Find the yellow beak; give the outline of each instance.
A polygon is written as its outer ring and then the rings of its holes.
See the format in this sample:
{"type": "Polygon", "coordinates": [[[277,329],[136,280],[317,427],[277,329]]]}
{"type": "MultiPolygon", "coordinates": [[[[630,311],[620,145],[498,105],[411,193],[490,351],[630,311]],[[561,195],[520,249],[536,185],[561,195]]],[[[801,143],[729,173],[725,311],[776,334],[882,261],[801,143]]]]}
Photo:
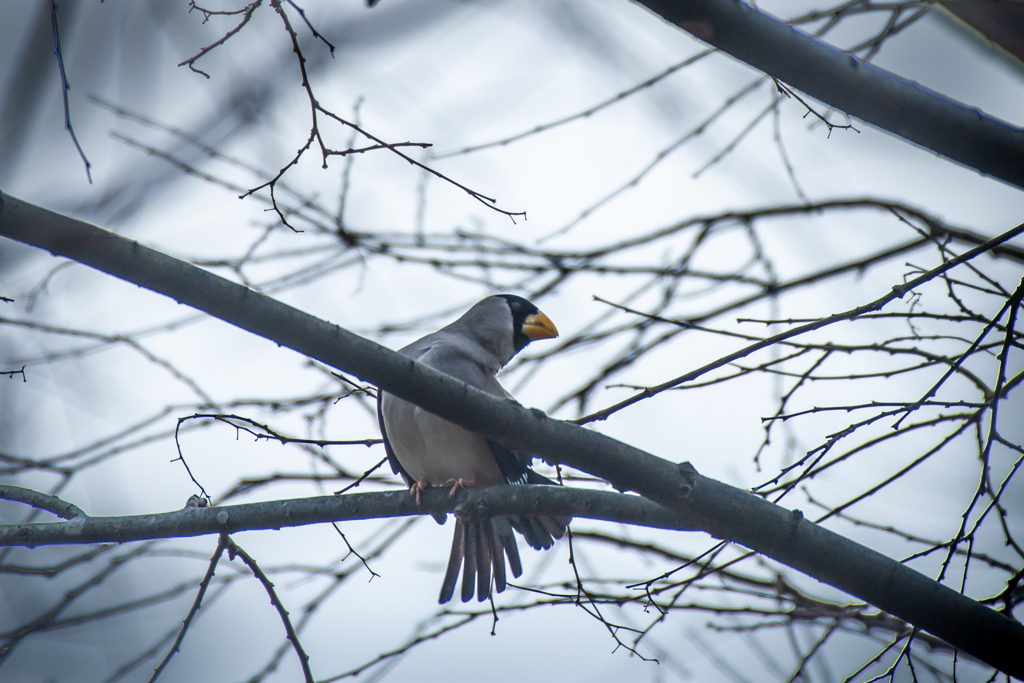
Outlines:
{"type": "Polygon", "coordinates": [[[549,318],[543,312],[538,312],[527,317],[524,321],[522,328],[522,332],[532,341],[558,337],[558,332],[555,326],[549,318]]]}

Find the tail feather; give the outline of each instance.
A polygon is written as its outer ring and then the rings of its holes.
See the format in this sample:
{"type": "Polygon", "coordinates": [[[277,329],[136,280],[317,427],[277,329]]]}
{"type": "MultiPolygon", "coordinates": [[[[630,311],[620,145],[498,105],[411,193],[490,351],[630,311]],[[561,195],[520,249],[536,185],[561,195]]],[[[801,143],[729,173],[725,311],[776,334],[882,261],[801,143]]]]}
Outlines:
{"type": "Polygon", "coordinates": [[[539,516],[537,517],[510,517],[510,522],[513,528],[521,534],[532,548],[545,550],[551,548],[555,540],[563,537],[571,518],[555,516],[539,516]]]}
{"type": "Polygon", "coordinates": [[[535,549],[549,549],[553,544],[553,539],[544,526],[537,518],[527,517],[511,517],[509,520],[512,527],[522,535],[529,546],[535,549]]]}
{"type": "MultiPolygon", "coordinates": [[[[571,521],[571,517],[551,516],[542,516],[531,519],[538,521],[543,528],[543,532],[534,525],[537,536],[546,543],[538,546],[531,543],[531,547],[547,549],[553,544],[553,539],[561,539],[564,535],[568,526],[571,521]]],[[[541,485],[559,485],[558,483],[530,469],[527,474],[527,483],[541,485]]]]}
{"type": "MultiPolygon", "coordinates": [[[[557,516],[517,517],[489,517],[479,516],[464,521],[457,518],[450,556],[439,598],[439,604],[447,603],[453,597],[461,568],[462,582],[460,595],[462,602],[469,602],[475,595],[480,602],[486,600],[490,594],[492,577],[495,591],[503,593],[507,584],[505,559],[514,578],[522,575],[522,566],[513,529],[521,534],[532,548],[545,550],[553,546],[555,540],[563,537],[571,518],[557,516]]],[[[527,470],[527,484],[557,485],[555,482],[531,470],[527,470]]]]}
{"type": "Polygon", "coordinates": [[[475,591],[478,553],[478,520],[471,519],[463,523],[465,528],[465,549],[463,563],[463,571],[461,595],[462,602],[467,602],[472,599],[475,591]]]}
{"type": "Polygon", "coordinates": [[[506,557],[513,576],[518,577],[523,573],[516,540],[509,519],[505,517],[482,517],[465,520],[456,519],[455,531],[449,560],[439,597],[439,603],[444,604],[452,599],[461,569],[462,579],[460,597],[463,602],[469,602],[475,595],[480,602],[486,600],[490,594],[492,575],[496,592],[503,592],[507,586],[506,557]]]}
{"type": "Polygon", "coordinates": [[[493,524],[485,525],[485,529],[489,536],[493,570],[495,590],[500,593],[504,591],[506,587],[506,579],[503,543],[498,533],[497,527],[493,524]]]}
{"type": "Polygon", "coordinates": [[[439,603],[444,604],[452,598],[465,551],[465,526],[462,521],[456,520],[455,530],[448,564],[439,598],[439,603]]]}
{"type": "Polygon", "coordinates": [[[557,516],[543,516],[538,518],[545,529],[554,539],[560,539],[564,536],[571,519],[557,516]]]}
{"type": "MultiPolygon", "coordinates": [[[[492,526],[495,530],[508,559],[509,566],[514,577],[518,578],[522,573],[522,567],[517,544],[509,518],[505,517],[496,517],[491,519],[492,526]]],[[[495,553],[500,559],[501,553],[495,553]]]]}
{"type": "MultiPolygon", "coordinates": [[[[473,525],[476,529],[476,534],[478,538],[477,579],[477,599],[482,602],[487,599],[490,593],[492,554],[491,550],[492,526],[487,518],[476,521],[473,525]]],[[[499,555],[496,560],[503,563],[503,558],[499,555]]]]}

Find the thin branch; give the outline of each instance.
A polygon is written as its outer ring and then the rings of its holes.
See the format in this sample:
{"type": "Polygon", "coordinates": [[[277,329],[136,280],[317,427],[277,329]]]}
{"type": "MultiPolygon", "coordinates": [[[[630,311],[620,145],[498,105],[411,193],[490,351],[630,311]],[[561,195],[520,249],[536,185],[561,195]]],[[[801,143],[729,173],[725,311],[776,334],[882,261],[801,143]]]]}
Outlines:
{"type": "Polygon", "coordinates": [[[39,509],[45,510],[63,519],[68,520],[87,517],[86,513],[76,506],[57,497],[49,495],[33,490],[11,485],[0,484],[0,499],[10,500],[27,504],[39,509]]]}
{"type": "Polygon", "coordinates": [[[254,559],[225,534],[221,534],[222,544],[226,541],[226,545],[230,557],[238,556],[250,569],[264,587],[272,603],[277,610],[285,628],[288,640],[291,642],[300,662],[304,677],[305,683],[315,683],[309,664],[309,657],[305,652],[291,623],[288,612],[275,591],[274,585],[259,566],[254,559]]]}
{"type": "MultiPolygon", "coordinates": [[[[487,434],[510,447],[537,454],[550,462],[565,464],[606,480],[621,490],[637,491],[661,507],[684,514],[713,536],[729,539],[802,570],[910,622],[1014,675],[1019,665],[1006,655],[1024,642],[1024,626],[870,550],[759,497],[697,474],[691,466],[675,464],[597,433],[525,409],[512,401],[496,398],[351,333],[130,240],[0,194],[0,233],[75,259],[198,308],[373,384],[463,427],[487,434]],[[979,625],[968,633],[960,627],[966,618],[979,625]]],[[[842,315],[848,318],[874,310],[912,289],[1024,231],[1023,224],[900,286],[876,301],[842,315]]],[[[217,533],[238,521],[223,508],[195,508],[180,512],[195,518],[214,512],[206,522],[217,533]]],[[[92,519],[54,524],[80,524],[83,532],[92,519]]],[[[405,506],[411,503],[403,490],[395,493],[405,506]]],[[[14,539],[29,532],[16,527],[10,531],[14,539]]],[[[329,497],[352,499],[368,494],[329,497]]]]}
{"type": "Polygon", "coordinates": [[[650,78],[580,112],[543,124],[538,125],[526,131],[498,140],[465,147],[461,149],[432,155],[432,159],[442,159],[471,153],[495,147],[504,146],[530,136],[538,134],[577,120],[588,118],[594,114],[606,108],[623,101],[635,93],[652,86],[679,70],[696,63],[717,50],[706,49],[670,67],[650,78]]]}
{"type": "Polygon", "coordinates": [[[954,160],[1020,187],[1024,187],[1024,131],[884,72],[828,46],[765,14],[750,5],[729,0],[641,0],[641,4],[700,39],[822,102],[954,160]]]}
{"type": "Polygon", "coordinates": [[[616,412],[685,382],[693,380],[710,371],[780,342],[813,331],[821,329],[837,322],[854,319],[863,314],[878,311],[890,302],[901,298],[907,293],[953,268],[990,250],[993,246],[1003,243],[1024,232],[1024,223],[1002,234],[936,267],[902,285],[893,286],[890,292],[870,303],[808,323],[770,337],[725,356],[702,367],[663,383],[649,388],[611,406],[576,420],[575,424],[585,424],[606,419],[616,412]]]}
{"type": "Polygon", "coordinates": [[[50,0],[50,6],[54,45],[54,52],[58,62],[62,85],[65,128],[68,132],[84,164],[89,184],[93,183],[91,175],[91,166],[79,142],[72,126],[68,96],[70,86],[66,77],[60,40],[58,19],[57,14],[58,8],[55,0],[50,0]]]}
{"type": "Polygon", "coordinates": [[[217,566],[224,551],[228,546],[230,540],[226,534],[221,534],[216,548],[212,556],[206,573],[200,584],[197,594],[192,606],[185,618],[172,646],[163,659],[155,669],[149,679],[149,683],[154,683],[169,663],[172,657],[179,651],[185,635],[200,607],[212,580],[217,566]]]}
{"type": "Polygon", "coordinates": [[[194,72],[200,74],[209,79],[209,74],[195,67],[195,62],[205,56],[213,50],[226,42],[248,24],[257,8],[261,5],[263,0],[255,0],[242,10],[224,12],[207,10],[199,7],[195,4],[195,0],[190,0],[189,7],[190,13],[194,8],[205,15],[204,24],[214,15],[229,15],[243,13],[244,15],[240,23],[215,42],[203,48],[195,55],[181,62],[177,66],[187,66],[194,72]]]}

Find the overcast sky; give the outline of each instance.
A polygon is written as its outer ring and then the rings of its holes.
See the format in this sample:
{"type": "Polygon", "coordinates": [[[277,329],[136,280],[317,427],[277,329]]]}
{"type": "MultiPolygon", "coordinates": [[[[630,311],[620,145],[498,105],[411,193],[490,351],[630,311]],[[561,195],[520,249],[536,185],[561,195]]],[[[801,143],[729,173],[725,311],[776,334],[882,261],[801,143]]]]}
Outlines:
{"type": "MultiPolygon", "coordinates": [[[[0,186],[8,194],[82,218],[180,257],[201,261],[238,258],[276,221],[265,201],[187,174],[146,147],[246,190],[262,182],[240,164],[274,175],[309,135],[309,107],[287,38],[273,9],[263,7],[241,34],[196,64],[210,79],[177,65],[233,27],[235,19],[189,14],[184,2],[61,4],[61,30],[74,128],[92,167],[92,185],[66,131],[48,13],[40,3],[11,6],[0,31],[0,186]],[[172,134],[112,111],[111,105],[190,134],[239,164],[218,160],[172,134]]],[[[638,185],[576,220],[762,74],[717,53],[588,118],[507,145],[429,161],[434,168],[528,218],[512,220],[380,150],[353,158],[343,215],[349,230],[403,235],[473,233],[567,252],[611,243],[692,217],[802,201],[780,154],[771,112],[720,162],[700,171],[773,101],[772,81],[763,82],[705,131],[664,158],[638,185]]],[[[312,24],[336,47],[333,58],[290,8],[320,104],[361,124],[385,141],[428,141],[435,156],[504,138],[582,111],[705,49],[704,45],[630,2],[383,2],[372,10],[349,1],[303,5],[312,24]]],[[[98,350],[90,339],[0,325],[0,371],[28,361],[27,382],[0,380],[0,449],[18,457],[43,458],[80,449],[170,408],[139,434],[164,434],[208,395],[216,402],[337,392],[334,380],[298,355],[80,265],[63,268],[49,255],[0,242],[0,294],[16,299],[0,311],[7,318],[109,335],[134,333],[175,320],[188,323],[140,338],[147,353],[173,363],[177,375],[126,344],[98,350]]],[[[485,617],[375,671],[389,680],[624,680],[774,680],[780,676],[756,652],[762,647],[788,676],[795,661],[785,633],[721,634],[704,626],[735,623],[703,613],[678,613],[652,633],[641,652],[662,659],[660,667],[616,649],[604,626],[578,609],[559,607],[502,616],[495,638],[485,617]]],[[[523,273],[495,272],[492,284],[370,254],[356,259],[309,222],[295,221],[301,232],[272,230],[256,253],[300,252],[251,265],[247,282],[315,315],[396,348],[448,322],[491,290],[533,292],[540,284],[523,273]],[[294,275],[305,266],[316,270],[306,282],[294,275]]],[[[830,133],[792,99],[780,108],[778,125],[797,184],[809,201],[868,197],[899,202],[980,234],[995,235],[1021,222],[1024,193],[859,122],[830,133]]],[[[736,486],[754,487],[853,418],[827,415],[781,428],[757,466],[753,459],[784,384],[760,374],[736,383],[664,394],[594,428],[736,486]]],[[[302,638],[318,679],[335,675],[402,644],[433,617],[452,527],[426,519],[370,565],[381,577],[355,572],[312,619],[302,638]]],[[[1024,125],[1024,74],[944,19],[927,16],[883,46],[874,64],[1017,126],[1024,125]]],[[[194,594],[189,591],[137,614],[27,638],[0,670],[10,680],[101,681],[179,624],[194,594]]],[[[249,680],[283,641],[283,628],[257,582],[239,579],[198,620],[162,681],[249,680]]],[[[915,233],[880,211],[816,214],[758,224],[760,240],[782,282],[911,239],[915,233]]],[[[179,509],[196,490],[165,436],[81,472],[59,495],[97,516],[179,509]]],[[[928,538],[950,538],[973,488],[974,467],[968,440],[852,510],[862,519],[901,524],[928,538]]],[[[276,472],[324,472],[324,466],[300,448],[257,442],[224,425],[187,432],[181,444],[195,476],[216,499],[242,479],[276,472]]],[[[842,311],[875,299],[914,269],[938,263],[933,249],[721,316],[714,325],[757,335],[766,330],[734,319],[811,317],[842,311]]],[[[521,402],[575,418],[579,404],[559,404],[628,344],[618,338],[558,353],[532,374],[527,364],[502,378],[521,402]]],[[[740,347],[741,342],[693,331],[600,383],[584,408],[594,410],[630,395],[621,385],[655,385],[740,347]]],[[[81,601],[75,614],[201,576],[217,540],[204,538],[165,544],[188,552],[139,560],[81,601]]],[[[565,336],[631,322],[593,298],[626,301],[642,280],[592,275],[575,279],[536,300],[565,336]]],[[[238,542],[265,565],[327,565],[347,555],[334,529],[327,527],[238,534],[238,542]]],[[[333,440],[377,437],[370,405],[353,399],[327,405],[324,414],[226,408],[302,436],[310,424],[333,440]]],[[[878,482],[936,439],[915,436],[813,481],[814,497],[837,505],[878,482]]],[[[911,374],[848,387],[815,382],[789,408],[876,400],[913,400],[937,377],[911,374]]],[[[31,619],[65,584],[7,576],[0,583],[0,622],[5,629],[31,619]]],[[[325,171],[315,148],[285,177],[288,186],[336,211],[346,162],[334,157],[325,171]]],[[[592,577],[654,576],[674,565],[583,542],[576,548],[581,569],[592,577]]],[[[742,226],[729,226],[700,252],[692,268],[728,272],[750,257],[742,226]]],[[[841,679],[878,648],[850,635],[826,652],[809,674],[816,680],[841,679]]],[[[565,542],[544,555],[523,548],[524,584],[571,579],[565,542]]],[[[742,292],[694,280],[669,308],[678,317],[702,314],[742,292]]],[[[714,544],[706,534],[664,534],[581,521],[577,528],[613,530],[692,554],[714,544]]],[[[293,573],[274,578],[294,615],[331,581],[293,573]]],[[[886,322],[867,330],[837,325],[818,339],[861,343],[908,333],[905,323],[886,322]]],[[[910,555],[913,545],[836,521],[831,528],[896,558],[910,555]]],[[[678,260],[690,236],[620,254],[618,265],[678,260]]],[[[384,457],[380,447],[331,447],[330,456],[359,473],[384,457]]],[[[371,548],[400,522],[344,524],[348,540],[371,548]]],[[[315,485],[282,483],[232,500],[237,503],[317,494],[315,485]]],[[[885,17],[850,20],[832,39],[846,47],[884,22],[885,17]]],[[[987,272],[1011,288],[1019,278],[1019,263],[985,261],[987,272]]],[[[47,563],[63,550],[18,550],[7,561],[47,563]]],[[[849,599],[789,569],[787,575],[823,599],[849,599]]],[[[298,681],[296,657],[289,652],[269,681],[298,681]]],[[[655,614],[608,608],[624,624],[644,628],[655,614]]],[[[351,134],[337,125],[322,126],[330,148],[346,148],[351,134]]],[[[972,576],[978,596],[998,591],[998,581],[980,569],[972,576]]],[[[15,481],[49,491],[55,476],[37,471],[15,481]]],[[[804,493],[793,493],[782,504],[816,514],[804,493]]],[[[657,286],[629,300],[641,309],[659,299],[657,286]]],[[[762,10],[796,15],[793,3],[761,2],[762,10]]],[[[855,359],[834,359],[834,373],[862,370],[855,359]]],[[[1021,441],[1024,424],[1009,422],[1003,435],[1021,441]]],[[[500,604],[526,602],[529,594],[509,590],[500,604]]],[[[2,505],[3,520],[22,519],[23,509],[2,505]]],[[[933,576],[940,557],[912,565],[933,576]]],[[[735,601],[697,590],[686,599],[735,601]]],[[[155,662],[148,662],[125,680],[143,680],[155,662]]],[[[985,552],[1001,552],[994,527],[985,552]]],[[[950,401],[974,396],[953,384],[950,401]]],[[[1019,396],[1006,410],[1024,412],[1019,396]]]]}

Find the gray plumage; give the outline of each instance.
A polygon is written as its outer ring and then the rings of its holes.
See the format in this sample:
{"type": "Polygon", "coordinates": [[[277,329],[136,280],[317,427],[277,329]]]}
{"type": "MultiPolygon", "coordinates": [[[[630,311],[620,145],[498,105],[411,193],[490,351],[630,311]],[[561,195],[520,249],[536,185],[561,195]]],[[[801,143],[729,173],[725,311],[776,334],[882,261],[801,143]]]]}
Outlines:
{"type": "MultiPolygon", "coordinates": [[[[475,486],[534,484],[555,484],[529,468],[532,457],[513,452],[481,434],[468,431],[386,392],[378,392],[378,418],[392,470],[401,475],[415,495],[418,482],[440,487],[461,480],[475,486]]],[[[495,377],[505,364],[532,340],[557,336],[554,326],[532,303],[513,295],[495,295],[478,302],[457,321],[402,348],[399,352],[493,395],[511,398],[495,377]]],[[[506,587],[505,557],[514,577],[519,577],[522,569],[513,529],[522,534],[532,548],[547,549],[564,534],[569,519],[550,517],[461,516],[457,517],[451,553],[439,600],[443,604],[452,597],[461,566],[463,578],[461,596],[463,603],[476,595],[481,602],[489,596],[492,573],[496,591],[501,592],[506,587]]]]}

